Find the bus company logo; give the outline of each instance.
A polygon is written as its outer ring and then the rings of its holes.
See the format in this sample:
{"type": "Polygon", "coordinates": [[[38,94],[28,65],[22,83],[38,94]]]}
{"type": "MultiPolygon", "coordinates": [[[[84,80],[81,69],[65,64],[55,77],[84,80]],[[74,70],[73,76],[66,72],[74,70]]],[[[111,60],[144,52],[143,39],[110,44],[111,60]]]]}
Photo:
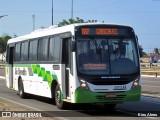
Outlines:
{"type": "Polygon", "coordinates": [[[2,112],[2,116],[0,116],[1,117],[7,118],[11,117],[18,118],[28,118],[26,117],[30,118],[30,117],[34,118],[38,118],[42,117],[42,113],[40,112],[26,112],[28,111],[24,112],[20,112],[16,111],[14,112],[2,112]]]}
{"type": "Polygon", "coordinates": [[[11,114],[11,112],[2,112],[2,117],[12,117],[11,114]]]}
{"type": "Polygon", "coordinates": [[[20,68],[15,68],[15,74],[18,75],[27,75],[27,72],[24,67],[22,71],[20,68]]]}

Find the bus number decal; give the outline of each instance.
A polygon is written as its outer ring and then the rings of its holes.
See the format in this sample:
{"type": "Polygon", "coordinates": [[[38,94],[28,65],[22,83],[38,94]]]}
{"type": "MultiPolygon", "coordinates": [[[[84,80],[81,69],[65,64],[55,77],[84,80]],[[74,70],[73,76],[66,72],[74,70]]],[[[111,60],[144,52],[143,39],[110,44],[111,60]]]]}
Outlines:
{"type": "Polygon", "coordinates": [[[81,33],[82,31],[82,35],[88,35],[89,33],[89,28],[82,28],[81,31],[82,29],[81,33]]]}

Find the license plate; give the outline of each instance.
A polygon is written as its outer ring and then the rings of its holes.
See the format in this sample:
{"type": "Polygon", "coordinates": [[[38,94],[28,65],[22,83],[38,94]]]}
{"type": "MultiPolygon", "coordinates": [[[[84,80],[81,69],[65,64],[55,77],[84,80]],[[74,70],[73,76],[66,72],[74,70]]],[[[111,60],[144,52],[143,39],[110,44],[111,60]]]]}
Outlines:
{"type": "Polygon", "coordinates": [[[111,94],[106,94],[106,98],[116,98],[117,96],[117,95],[113,93],[111,94]]]}

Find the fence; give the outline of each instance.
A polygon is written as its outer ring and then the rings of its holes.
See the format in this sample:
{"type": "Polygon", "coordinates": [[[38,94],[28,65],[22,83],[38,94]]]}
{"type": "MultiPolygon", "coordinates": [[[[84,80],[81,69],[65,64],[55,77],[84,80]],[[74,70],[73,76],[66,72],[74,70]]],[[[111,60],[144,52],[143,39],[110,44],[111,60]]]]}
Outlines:
{"type": "Polygon", "coordinates": [[[159,75],[160,75],[160,63],[141,63],[141,70],[142,74],[146,74],[153,75],[156,77],[159,75]]]}
{"type": "Polygon", "coordinates": [[[143,68],[144,67],[151,67],[149,68],[155,67],[159,67],[160,69],[160,63],[141,63],[141,67],[143,68]]]}

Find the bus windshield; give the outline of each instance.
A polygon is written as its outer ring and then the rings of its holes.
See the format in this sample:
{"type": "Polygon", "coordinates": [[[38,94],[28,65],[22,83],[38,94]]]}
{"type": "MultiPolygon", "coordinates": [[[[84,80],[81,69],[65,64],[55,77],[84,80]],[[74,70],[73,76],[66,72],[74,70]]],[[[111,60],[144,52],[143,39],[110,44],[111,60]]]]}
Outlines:
{"type": "Polygon", "coordinates": [[[86,39],[82,38],[84,39],[78,39],[77,42],[77,63],[78,71],[83,74],[102,75],[117,75],[133,74],[137,72],[138,70],[138,55],[136,49],[136,45],[133,39],[86,39]]]}

